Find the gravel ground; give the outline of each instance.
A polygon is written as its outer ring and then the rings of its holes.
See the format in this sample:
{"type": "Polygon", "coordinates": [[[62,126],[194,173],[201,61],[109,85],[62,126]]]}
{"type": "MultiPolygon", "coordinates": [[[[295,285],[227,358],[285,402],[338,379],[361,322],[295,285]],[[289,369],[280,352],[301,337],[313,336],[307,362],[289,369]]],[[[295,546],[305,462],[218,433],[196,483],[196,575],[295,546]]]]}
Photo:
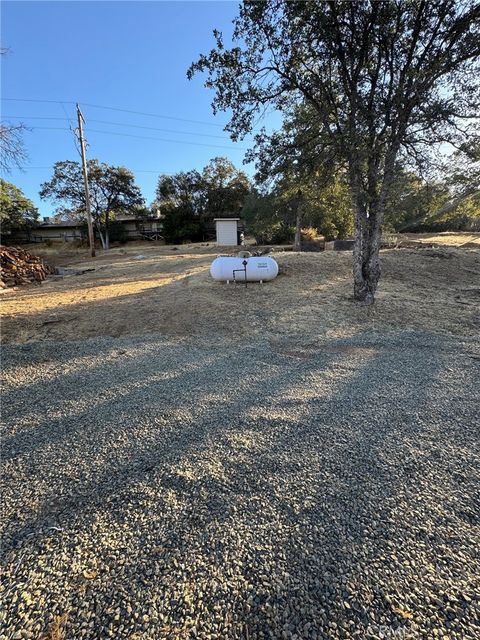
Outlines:
{"type": "Polygon", "coordinates": [[[480,638],[479,563],[480,522],[478,446],[480,342],[405,331],[401,333],[367,333],[353,338],[303,345],[290,337],[256,338],[247,344],[223,340],[216,344],[155,336],[35,343],[4,348],[3,539],[3,563],[1,639],[242,639],[431,638],[472,640],[480,638]]]}

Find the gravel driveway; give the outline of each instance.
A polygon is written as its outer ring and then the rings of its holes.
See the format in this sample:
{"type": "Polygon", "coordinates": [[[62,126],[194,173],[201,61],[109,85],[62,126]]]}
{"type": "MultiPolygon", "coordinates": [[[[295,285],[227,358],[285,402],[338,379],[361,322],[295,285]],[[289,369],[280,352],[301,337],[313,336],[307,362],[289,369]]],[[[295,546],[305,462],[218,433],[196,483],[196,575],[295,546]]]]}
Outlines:
{"type": "Polygon", "coordinates": [[[480,350],[479,342],[409,332],[366,335],[302,346],[289,337],[242,342],[199,343],[155,336],[7,346],[4,351],[3,531],[3,607],[0,638],[129,639],[244,639],[429,638],[472,640],[480,638],[479,564],[480,494],[478,454],[480,350]]]}

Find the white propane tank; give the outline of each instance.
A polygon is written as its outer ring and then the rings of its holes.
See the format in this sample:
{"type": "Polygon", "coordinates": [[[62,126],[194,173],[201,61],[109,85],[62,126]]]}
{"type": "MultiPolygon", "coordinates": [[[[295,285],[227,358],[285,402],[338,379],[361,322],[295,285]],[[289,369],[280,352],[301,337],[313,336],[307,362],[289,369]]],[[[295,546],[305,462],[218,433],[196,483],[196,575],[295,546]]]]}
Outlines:
{"type": "Polygon", "coordinates": [[[278,275],[278,265],[274,259],[268,256],[254,257],[250,257],[246,258],[242,257],[220,256],[215,259],[211,265],[210,272],[214,280],[221,281],[228,281],[245,282],[245,274],[243,261],[247,261],[246,270],[246,278],[247,282],[256,282],[273,280],[278,275]]]}

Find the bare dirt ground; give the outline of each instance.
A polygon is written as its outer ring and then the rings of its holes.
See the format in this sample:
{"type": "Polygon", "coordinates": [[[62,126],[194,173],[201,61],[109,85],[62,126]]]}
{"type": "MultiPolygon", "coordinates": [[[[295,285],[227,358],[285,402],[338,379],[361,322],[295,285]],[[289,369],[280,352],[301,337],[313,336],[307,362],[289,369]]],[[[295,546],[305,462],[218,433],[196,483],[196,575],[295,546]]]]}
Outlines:
{"type": "Polygon", "coordinates": [[[375,307],[362,309],[352,301],[351,254],[347,252],[299,253],[280,251],[272,253],[280,266],[279,278],[269,283],[244,286],[214,282],[209,275],[209,267],[218,250],[215,246],[202,244],[180,246],[128,245],[92,259],[85,256],[85,250],[60,253],[52,248],[38,252],[56,265],[68,266],[84,273],[51,278],[42,284],[4,291],[2,297],[2,338],[4,342],[24,343],[47,339],[66,340],[98,336],[124,336],[157,332],[168,335],[209,337],[295,334],[307,341],[320,337],[346,337],[368,330],[421,330],[469,336],[478,334],[480,327],[480,234],[446,234],[434,236],[423,234],[419,241],[439,246],[382,250],[383,275],[375,307]]]}

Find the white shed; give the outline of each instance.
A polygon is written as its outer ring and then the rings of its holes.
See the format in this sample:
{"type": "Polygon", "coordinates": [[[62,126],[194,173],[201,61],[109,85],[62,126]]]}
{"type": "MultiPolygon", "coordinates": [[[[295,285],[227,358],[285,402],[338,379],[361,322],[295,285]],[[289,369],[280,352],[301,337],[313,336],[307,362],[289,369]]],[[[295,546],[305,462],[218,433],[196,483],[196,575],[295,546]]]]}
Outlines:
{"type": "Polygon", "coordinates": [[[215,218],[214,220],[216,224],[216,242],[217,246],[234,246],[238,245],[238,222],[241,218],[215,218]]]}

